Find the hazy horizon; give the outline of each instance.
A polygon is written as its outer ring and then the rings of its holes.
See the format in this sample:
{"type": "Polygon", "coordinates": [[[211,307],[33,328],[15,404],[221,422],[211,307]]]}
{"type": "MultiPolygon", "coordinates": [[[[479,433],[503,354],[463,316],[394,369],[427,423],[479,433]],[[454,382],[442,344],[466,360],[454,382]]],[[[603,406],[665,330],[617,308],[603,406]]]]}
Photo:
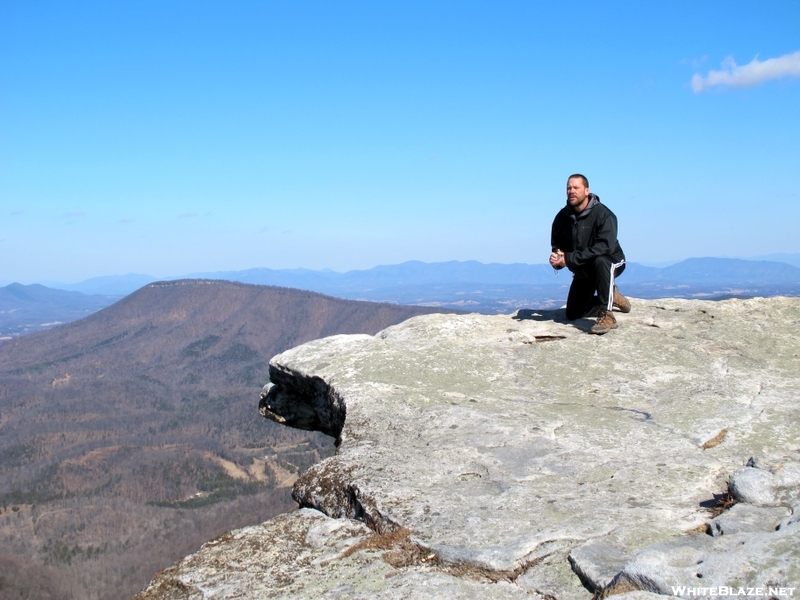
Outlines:
{"type": "MultiPolygon", "coordinates": [[[[151,273],[107,273],[95,275],[82,279],[71,281],[55,279],[20,280],[0,280],[0,286],[6,286],[15,283],[26,285],[40,284],[49,287],[60,285],[76,285],[90,280],[111,277],[148,277],[167,280],[190,277],[199,273],[214,273],[237,272],[260,269],[273,269],[270,267],[257,266],[241,269],[220,269],[215,271],[199,270],[189,273],[175,273],[155,275],[151,273]]],[[[682,259],[651,263],[649,262],[629,261],[646,267],[663,268],[679,263],[692,258],[718,258],[755,261],[764,260],[783,262],[775,256],[782,254],[788,258],[793,258],[794,262],[785,262],[794,266],[800,259],[800,253],[777,253],[773,255],[763,255],[747,257],[739,256],[722,256],[686,257],[682,259]]],[[[500,263],[486,263],[472,259],[445,261],[419,261],[414,258],[397,263],[387,264],[378,264],[362,269],[337,270],[328,268],[314,269],[309,269],[305,267],[292,267],[272,270],[305,270],[317,272],[329,272],[340,274],[357,271],[368,271],[375,268],[391,266],[412,262],[421,262],[429,264],[438,264],[450,262],[480,262],[484,264],[499,264],[508,265],[512,264],[547,265],[546,261],[534,262],[500,263]]]]}

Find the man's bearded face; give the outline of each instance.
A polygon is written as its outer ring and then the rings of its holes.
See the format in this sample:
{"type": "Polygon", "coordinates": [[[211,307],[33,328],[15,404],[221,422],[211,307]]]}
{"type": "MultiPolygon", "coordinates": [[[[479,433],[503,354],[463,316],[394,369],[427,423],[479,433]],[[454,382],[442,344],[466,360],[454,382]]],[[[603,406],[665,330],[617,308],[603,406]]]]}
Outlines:
{"type": "Polygon", "coordinates": [[[569,205],[576,210],[582,210],[588,202],[589,188],[584,185],[582,178],[570,178],[567,183],[567,200],[569,205]]]}

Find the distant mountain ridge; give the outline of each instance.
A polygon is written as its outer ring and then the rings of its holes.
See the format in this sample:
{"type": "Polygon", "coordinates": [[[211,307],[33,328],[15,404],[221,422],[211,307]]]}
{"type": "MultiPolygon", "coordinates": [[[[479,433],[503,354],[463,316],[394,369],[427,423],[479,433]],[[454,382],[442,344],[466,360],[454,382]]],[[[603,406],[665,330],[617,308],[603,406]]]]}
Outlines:
{"type": "MultiPolygon", "coordinates": [[[[149,275],[131,273],[124,275],[116,275],[95,277],[73,284],[66,284],[54,282],[44,282],[48,287],[81,292],[85,294],[99,294],[121,296],[126,295],[148,284],[158,280],[157,278],[149,275]]],[[[180,279],[183,277],[173,277],[172,279],[180,279]]]]}
{"type": "Polygon", "coordinates": [[[520,284],[543,283],[553,276],[550,265],[517,263],[510,264],[494,263],[483,263],[476,261],[453,261],[434,263],[427,263],[419,261],[408,261],[397,265],[380,265],[368,270],[353,270],[342,273],[331,271],[313,271],[304,269],[276,270],[261,268],[248,270],[197,274],[192,275],[258,283],[279,280],[293,288],[301,284],[327,287],[333,290],[354,291],[410,285],[423,285],[461,283],[507,284],[520,284]]]}
{"type": "MultiPolygon", "coordinates": [[[[658,281],[715,283],[736,285],[745,284],[776,284],[783,283],[792,284],[800,282],[800,268],[783,262],[761,260],[757,261],[750,260],[706,257],[704,258],[691,258],[670,266],[658,269],[632,265],[635,272],[634,281],[639,282],[658,281]]],[[[631,281],[631,273],[627,273],[626,279],[631,281]]]]}
{"type": "Polygon", "coordinates": [[[110,305],[123,296],[97,295],[88,295],[80,292],[49,288],[39,284],[27,285],[13,283],[0,289],[0,338],[22,335],[80,319],[110,305]]]}
{"type": "MultiPolygon", "coordinates": [[[[569,271],[555,272],[549,265],[517,263],[511,264],[454,261],[435,263],[410,261],[395,265],[382,265],[366,270],[354,270],[343,273],[327,270],[254,268],[246,270],[193,273],[191,277],[284,287],[312,291],[342,298],[413,305],[434,306],[488,313],[510,313],[520,308],[556,308],[564,303],[571,278],[569,271]]],[[[620,288],[628,295],[644,298],[670,297],[707,298],[800,295],[800,268],[787,262],[706,257],[689,259],[661,268],[629,263],[619,281],[620,288]]],[[[0,294],[0,336],[18,335],[42,328],[45,323],[74,320],[114,301],[113,293],[121,297],[156,279],[147,275],[130,274],[121,276],[97,277],[68,287],[72,290],[88,292],[104,291],[106,295],[86,300],[79,313],[71,304],[69,310],[48,316],[52,303],[44,305],[39,313],[32,312],[30,318],[22,312],[9,313],[0,294]],[[73,310],[73,318],[60,316],[73,310]]],[[[800,255],[776,255],[789,260],[800,255]]]]}
{"type": "MultiPolygon", "coordinates": [[[[483,263],[472,260],[428,263],[415,260],[393,265],[379,265],[370,269],[339,272],[328,270],[257,268],[235,271],[196,272],[185,276],[164,278],[168,280],[184,278],[199,278],[218,279],[265,285],[276,285],[331,294],[343,293],[352,294],[365,291],[410,286],[473,283],[496,285],[559,285],[554,280],[552,268],[546,264],[510,263],[483,263]]],[[[687,259],[664,268],[650,267],[630,262],[626,279],[631,280],[631,270],[636,272],[635,282],[666,280],[676,281],[717,281],[737,285],[750,282],[765,283],[800,282],[800,254],[778,254],[782,260],[757,260],[705,257],[687,259]]],[[[149,275],[130,274],[121,276],[96,277],[76,284],[49,284],[54,287],[89,293],[99,293],[123,295],[157,279],[149,275]]]]}
{"type": "Polygon", "coordinates": [[[745,260],[782,262],[793,266],[800,267],[800,253],[774,253],[770,254],[746,258],[745,260]]]}
{"type": "MultiPolygon", "coordinates": [[[[397,302],[405,304],[432,304],[473,309],[482,312],[509,312],[533,303],[540,307],[550,307],[563,301],[570,274],[567,270],[557,273],[547,264],[486,264],[475,261],[432,263],[410,261],[397,265],[379,266],[369,270],[340,273],[328,271],[252,269],[245,271],[196,274],[199,276],[307,289],[342,297],[397,302]]],[[[620,279],[620,286],[632,287],[627,293],[647,298],[675,295],[676,286],[689,286],[681,295],[706,295],[716,293],[721,296],[732,293],[756,295],[800,294],[800,268],[782,262],[718,258],[691,258],[664,268],[648,267],[634,263],[629,263],[620,279]]]]}

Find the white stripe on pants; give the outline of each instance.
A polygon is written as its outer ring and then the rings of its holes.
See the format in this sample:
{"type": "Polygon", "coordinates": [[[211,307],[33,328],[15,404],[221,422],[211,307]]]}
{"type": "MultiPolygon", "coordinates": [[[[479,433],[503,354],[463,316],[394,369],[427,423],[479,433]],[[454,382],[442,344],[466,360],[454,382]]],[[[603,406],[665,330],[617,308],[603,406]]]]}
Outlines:
{"type": "Polygon", "coordinates": [[[615,273],[615,269],[625,264],[624,258],[621,262],[617,263],[611,265],[610,270],[610,277],[608,301],[607,310],[611,311],[613,306],[614,290],[615,273]]]}

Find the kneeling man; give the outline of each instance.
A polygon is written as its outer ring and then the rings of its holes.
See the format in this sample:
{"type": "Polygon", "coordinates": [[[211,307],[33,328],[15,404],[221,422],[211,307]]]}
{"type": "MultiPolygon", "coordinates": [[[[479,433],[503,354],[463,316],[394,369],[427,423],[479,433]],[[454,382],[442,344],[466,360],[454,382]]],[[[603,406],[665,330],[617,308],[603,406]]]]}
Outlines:
{"type": "Polygon", "coordinates": [[[598,316],[589,333],[603,334],[618,326],[612,312],[613,307],[624,313],[630,312],[630,302],[618,292],[614,281],[625,269],[625,258],[617,238],[617,220],[615,215],[601,203],[599,197],[590,192],[588,179],[579,173],[569,176],[567,183],[567,204],[555,217],[552,227],[550,264],[556,269],[568,268],[574,274],[568,296],[566,310],[567,319],[574,320],[590,314],[598,316]]]}

